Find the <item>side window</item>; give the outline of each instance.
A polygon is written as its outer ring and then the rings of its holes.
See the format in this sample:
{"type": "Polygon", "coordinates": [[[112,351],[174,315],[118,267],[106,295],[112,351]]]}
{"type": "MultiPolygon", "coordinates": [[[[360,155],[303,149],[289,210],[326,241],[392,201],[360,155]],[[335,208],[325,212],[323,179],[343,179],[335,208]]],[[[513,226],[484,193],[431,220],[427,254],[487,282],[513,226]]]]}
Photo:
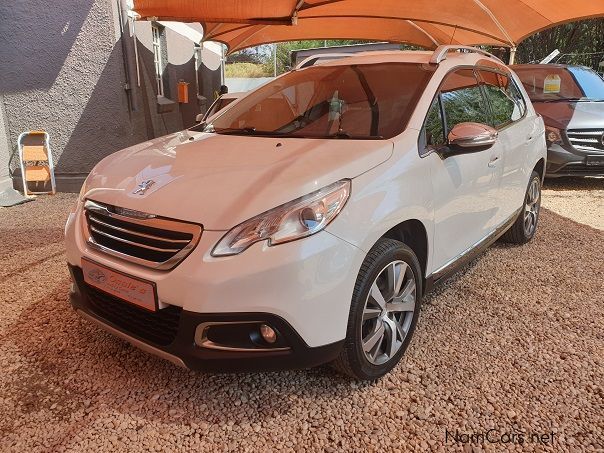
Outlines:
{"type": "Polygon", "coordinates": [[[512,97],[515,101],[517,105],[520,116],[519,117],[523,117],[526,111],[526,105],[525,100],[521,92],[516,83],[513,79],[509,79],[511,80],[510,86],[509,84],[510,92],[512,97]]]}
{"type": "Polygon", "coordinates": [[[480,77],[484,84],[486,93],[491,107],[493,119],[492,120],[492,126],[496,128],[501,128],[511,123],[520,119],[524,113],[524,104],[519,102],[518,97],[522,98],[513,81],[507,76],[497,72],[481,70],[479,70],[480,77]]]}
{"type": "Polygon", "coordinates": [[[446,135],[457,124],[465,122],[473,122],[485,124],[490,124],[489,117],[482,91],[472,69],[460,69],[449,74],[441,87],[441,96],[446,122],[446,135]]]}
{"type": "Polygon", "coordinates": [[[432,103],[425,120],[425,130],[426,146],[429,148],[437,148],[442,145],[446,144],[446,140],[443,125],[443,121],[441,112],[439,95],[437,96],[432,103]]]}

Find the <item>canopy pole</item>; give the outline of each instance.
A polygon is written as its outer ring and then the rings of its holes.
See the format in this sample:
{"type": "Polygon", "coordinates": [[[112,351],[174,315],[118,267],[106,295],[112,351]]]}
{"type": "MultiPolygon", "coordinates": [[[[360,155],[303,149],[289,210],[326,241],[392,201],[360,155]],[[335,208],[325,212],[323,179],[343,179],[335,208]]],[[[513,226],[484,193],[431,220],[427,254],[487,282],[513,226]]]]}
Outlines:
{"type": "Polygon", "coordinates": [[[513,65],[515,61],[515,59],[517,48],[516,46],[512,46],[510,49],[509,65],[513,65]]]}
{"type": "Polygon", "coordinates": [[[291,25],[297,25],[298,23],[298,13],[300,9],[304,4],[306,0],[298,0],[291,15],[291,25]]]}

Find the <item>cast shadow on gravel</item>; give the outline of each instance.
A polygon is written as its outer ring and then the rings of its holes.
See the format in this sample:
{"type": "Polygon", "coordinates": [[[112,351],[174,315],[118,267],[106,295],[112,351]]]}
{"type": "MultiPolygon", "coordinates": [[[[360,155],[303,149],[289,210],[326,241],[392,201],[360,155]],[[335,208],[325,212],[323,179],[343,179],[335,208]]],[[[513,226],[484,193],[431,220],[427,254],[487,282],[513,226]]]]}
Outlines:
{"type": "Polygon", "coordinates": [[[50,289],[48,293],[25,309],[16,323],[0,339],[0,344],[10,342],[16,345],[20,355],[28,363],[15,370],[15,383],[11,389],[13,400],[25,402],[25,412],[35,412],[48,407],[52,401],[58,402],[61,408],[60,418],[69,419],[75,412],[87,417],[85,425],[93,423],[96,411],[114,411],[142,418],[186,424],[192,422],[219,423],[227,417],[236,423],[245,422],[253,423],[288,413],[296,399],[302,398],[308,401],[349,399],[353,393],[375,385],[370,383],[356,383],[325,366],[309,370],[238,374],[211,374],[188,371],[139,350],[82,319],[70,307],[67,296],[69,280],[63,279],[50,289]],[[235,415],[232,410],[234,405],[243,407],[235,415]],[[45,403],[43,396],[50,392],[52,397],[45,403]]]}

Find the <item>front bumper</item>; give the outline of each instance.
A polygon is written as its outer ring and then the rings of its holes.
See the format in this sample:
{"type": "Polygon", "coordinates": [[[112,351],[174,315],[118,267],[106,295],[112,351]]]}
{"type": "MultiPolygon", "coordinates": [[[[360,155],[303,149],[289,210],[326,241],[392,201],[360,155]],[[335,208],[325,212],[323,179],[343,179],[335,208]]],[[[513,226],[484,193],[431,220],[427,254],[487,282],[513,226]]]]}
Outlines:
{"type": "Polygon", "coordinates": [[[72,305],[82,314],[135,345],[192,369],[215,371],[266,370],[309,367],[332,360],[338,353],[345,337],[353,289],[365,252],[325,231],[301,240],[270,247],[265,243],[256,243],[240,255],[220,258],[212,257],[210,251],[225,232],[205,230],[196,248],[174,268],[168,271],[144,267],[104,253],[88,245],[83,233],[86,223],[80,201],[69,217],[65,230],[67,258],[73,276],[74,290],[71,299],[72,305]],[[81,267],[82,257],[124,274],[155,283],[160,311],[165,319],[154,319],[140,315],[140,311],[133,305],[102,299],[103,294],[90,294],[96,290],[83,282],[81,267]],[[261,320],[277,328],[287,347],[268,351],[242,351],[209,349],[195,337],[198,326],[205,323],[244,323],[261,320]],[[141,326],[150,327],[152,332],[141,330],[141,326]],[[111,306],[115,313],[105,312],[111,306]],[[173,337],[166,336],[171,330],[173,337]]]}
{"type": "Polygon", "coordinates": [[[130,263],[89,246],[84,235],[85,219],[79,206],[70,216],[65,229],[67,260],[70,265],[80,267],[84,257],[101,265],[130,276],[155,283],[160,308],[177,307],[186,312],[207,314],[270,313],[286,321],[308,346],[315,348],[337,342],[345,337],[352,294],[357,276],[365,255],[363,251],[325,231],[301,240],[270,247],[265,243],[256,243],[240,255],[216,258],[209,253],[225,232],[205,230],[194,250],[172,270],[162,271],[130,263]]]}
{"type": "Polygon", "coordinates": [[[549,177],[581,176],[599,176],[604,175],[604,165],[587,165],[586,160],[588,153],[579,152],[569,145],[554,143],[548,149],[546,176],[549,177]]]}
{"type": "Polygon", "coordinates": [[[268,313],[196,313],[176,307],[171,307],[170,313],[157,315],[156,319],[144,310],[106,295],[101,295],[84,282],[81,268],[69,265],[73,283],[70,299],[73,308],[83,317],[139,348],[188,369],[214,372],[267,371],[308,368],[335,360],[341,350],[344,340],[317,347],[310,347],[286,321],[278,316],[268,313]],[[198,346],[195,341],[198,326],[208,323],[248,323],[252,321],[267,323],[279,332],[282,344],[286,347],[274,350],[244,351],[209,349],[198,346]]]}

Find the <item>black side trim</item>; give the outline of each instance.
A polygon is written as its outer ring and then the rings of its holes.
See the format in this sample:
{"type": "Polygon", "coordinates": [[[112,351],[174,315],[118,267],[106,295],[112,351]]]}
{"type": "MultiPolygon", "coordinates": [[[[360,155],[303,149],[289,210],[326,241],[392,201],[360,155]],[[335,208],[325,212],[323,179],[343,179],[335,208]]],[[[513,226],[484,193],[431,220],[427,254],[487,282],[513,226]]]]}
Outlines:
{"type": "Polygon", "coordinates": [[[472,248],[465,251],[456,259],[442,268],[434,272],[426,278],[426,288],[424,294],[426,294],[432,290],[435,285],[452,275],[478,256],[485,252],[487,248],[491,246],[496,241],[512,226],[522,211],[521,207],[503,224],[490,234],[479,242],[472,248]]]}

